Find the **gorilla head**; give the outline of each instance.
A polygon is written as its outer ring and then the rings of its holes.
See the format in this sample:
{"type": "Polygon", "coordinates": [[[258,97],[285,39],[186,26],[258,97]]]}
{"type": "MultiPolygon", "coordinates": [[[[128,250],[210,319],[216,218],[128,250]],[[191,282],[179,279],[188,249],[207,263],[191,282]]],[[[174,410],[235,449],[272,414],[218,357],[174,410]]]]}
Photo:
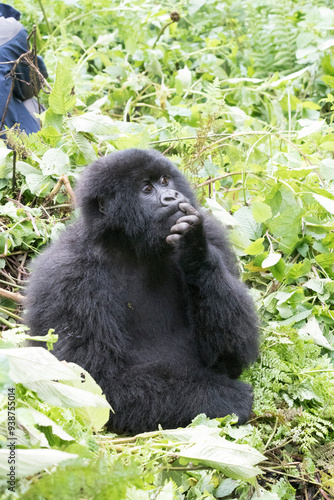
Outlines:
{"type": "Polygon", "coordinates": [[[123,242],[126,249],[133,248],[137,255],[146,255],[150,253],[170,250],[166,240],[171,228],[178,219],[186,214],[180,208],[180,202],[195,205],[195,196],[184,176],[180,172],[173,164],[160,153],[154,150],[147,151],[135,149],[114,153],[98,160],[85,170],[77,190],[78,200],[86,226],[95,240],[107,243],[111,236],[117,235],[119,245],[123,242]]]}

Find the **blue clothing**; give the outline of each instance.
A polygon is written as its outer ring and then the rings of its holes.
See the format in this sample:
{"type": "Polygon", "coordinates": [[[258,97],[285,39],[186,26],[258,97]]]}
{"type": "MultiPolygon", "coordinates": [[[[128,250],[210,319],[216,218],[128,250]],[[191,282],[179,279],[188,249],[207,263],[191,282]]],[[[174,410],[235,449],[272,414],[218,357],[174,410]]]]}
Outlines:
{"type": "MultiPolygon", "coordinates": [[[[34,93],[33,85],[28,83],[31,81],[30,76],[31,67],[23,62],[16,67],[16,77],[13,92],[9,102],[5,118],[4,125],[10,128],[17,123],[20,125],[20,129],[28,134],[39,130],[39,124],[35,117],[29,113],[22,102],[33,97],[34,93]]],[[[11,90],[12,83],[12,79],[9,74],[14,64],[1,64],[8,61],[15,61],[22,54],[28,51],[27,32],[22,25],[20,31],[10,40],[0,45],[0,124],[5,110],[7,100],[11,90]]],[[[6,18],[13,17],[18,20],[20,16],[20,13],[8,5],[0,4],[0,15],[6,18]]],[[[38,63],[39,69],[43,76],[47,78],[47,71],[42,58],[38,55],[38,63]]],[[[2,133],[0,137],[5,137],[2,133]]]]}

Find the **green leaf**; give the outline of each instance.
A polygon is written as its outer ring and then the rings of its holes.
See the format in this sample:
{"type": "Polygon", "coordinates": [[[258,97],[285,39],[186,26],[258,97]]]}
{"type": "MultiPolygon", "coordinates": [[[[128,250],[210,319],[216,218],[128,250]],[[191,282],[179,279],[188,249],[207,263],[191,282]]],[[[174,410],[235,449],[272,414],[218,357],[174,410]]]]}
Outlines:
{"type": "Polygon", "coordinates": [[[281,254],[270,253],[263,261],[261,266],[263,267],[261,268],[268,268],[277,264],[281,258],[281,254]]]}
{"type": "Polygon", "coordinates": [[[21,347],[23,348],[3,349],[0,350],[0,355],[5,355],[8,359],[10,367],[9,375],[15,383],[21,383],[24,385],[29,377],[29,382],[52,380],[62,379],[60,380],[72,379],[76,377],[75,373],[63,364],[53,355],[48,351],[41,347],[21,347]]]}
{"type": "Polygon", "coordinates": [[[334,350],[334,347],[332,347],[324,336],[320,328],[319,323],[315,317],[316,316],[312,316],[308,321],[305,326],[298,331],[298,335],[302,338],[306,340],[310,338],[314,341],[315,344],[325,348],[329,350],[334,350]]]}
{"type": "Polygon", "coordinates": [[[301,230],[301,219],[305,212],[303,209],[294,207],[285,211],[268,222],[268,227],[271,232],[278,238],[280,238],[282,248],[284,252],[291,252],[299,241],[299,234],[301,230]]]}
{"type": "Polygon", "coordinates": [[[51,405],[71,408],[78,407],[100,407],[109,409],[110,407],[109,403],[103,397],[81,389],[67,385],[68,384],[52,381],[48,381],[44,380],[39,382],[32,382],[26,379],[23,385],[28,388],[36,392],[39,397],[51,405]]]}
{"type": "Polygon", "coordinates": [[[49,175],[60,176],[69,172],[70,165],[70,161],[68,155],[63,152],[61,148],[49,148],[45,153],[42,158],[41,165],[41,169],[43,174],[47,176],[49,175]]]}
{"type": "Polygon", "coordinates": [[[253,448],[247,445],[243,445],[232,442],[220,437],[207,437],[200,442],[195,443],[190,446],[181,447],[178,453],[179,457],[185,458],[192,462],[209,466],[222,471],[224,475],[233,479],[249,479],[261,473],[261,469],[254,466],[266,459],[263,455],[253,448]]]}
{"type": "Polygon", "coordinates": [[[251,240],[255,240],[261,237],[262,234],[261,227],[255,220],[253,216],[251,207],[244,206],[234,213],[233,217],[237,220],[242,227],[247,237],[251,240]]]}
{"type": "Polygon", "coordinates": [[[290,282],[292,282],[296,280],[301,276],[305,276],[306,275],[310,272],[311,268],[311,263],[308,259],[304,259],[302,262],[296,263],[289,269],[286,275],[286,279],[290,282]]]}
{"type": "Polygon", "coordinates": [[[264,247],[263,244],[264,238],[260,238],[253,242],[246,248],[245,248],[244,252],[249,255],[256,255],[260,254],[264,251],[264,247]]]}
{"type": "Polygon", "coordinates": [[[325,83],[328,86],[334,89],[334,77],[329,75],[326,75],[322,77],[322,79],[325,83]]]}
{"type": "MultiPolygon", "coordinates": [[[[76,414],[78,415],[93,428],[95,432],[99,432],[107,422],[109,419],[110,409],[109,405],[104,407],[100,405],[98,406],[93,406],[85,405],[85,407],[76,409],[76,414]]],[[[68,363],[69,367],[77,374],[77,378],[67,382],[67,384],[77,388],[82,389],[100,397],[106,399],[103,395],[102,390],[89,373],[77,364],[73,363],[68,363]]]]}
{"type": "Polygon", "coordinates": [[[332,214],[334,214],[334,200],[331,199],[321,195],[313,193],[313,196],[316,200],[319,203],[329,212],[332,214]]]}
{"type": "Polygon", "coordinates": [[[270,206],[265,203],[259,202],[254,202],[252,205],[252,213],[254,218],[256,222],[260,223],[264,222],[269,219],[272,218],[272,211],[270,206]]]}
{"type": "Polygon", "coordinates": [[[90,142],[85,138],[83,134],[79,132],[75,132],[72,136],[75,143],[83,155],[87,163],[91,163],[95,161],[97,158],[96,153],[90,142]]]}
{"type": "Polygon", "coordinates": [[[330,141],[325,141],[320,145],[320,149],[327,151],[334,151],[334,142],[330,141]]]}
{"type": "Polygon", "coordinates": [[[328,267],[332,266],[334,263],[334,255],[333,253],[329,253],[327,254],[320,254],[315,257],[316,262],[321,266],[325,268],[328,267]]]}
{"type": "Polygon", "coordinates": [[[68,67],[58,62],[56,73],[56,78],[55,82],[54,87],[49,97],[49,104],[53,112],[60,115],[64,115],[72,110],[76,102],[76,96],[74,92],[74,85],[71,73],[68,67]]]}
{"type": "MultiPolygon", "coordinates": [[[[18,478],[32,476],[36,473],[67,460],[78,458],[78,455],[57,450],[47,449],[21,449],[16,451],[15,457],[16,461],[15,466],[15,476],[18,478]]],[[[0,477],[7,480],[9,471],[9,454],[11,450],[0,450],[0,477]]]]}
{"type": "Polygon", "coordinates": [[[214,216],[224,224],[228,226],[233,227],[240,226],[240,223],[223,207],[215,200],[211,198],[206,198],[207,205],[208,205],[214,216]]]}
{"type": "Polygon", "coordinates": [[[285,274],[286,265],[283,259],[280,259],[277,263],[277,264],[271,267],[270,270],[273,275],[277,280],[281,282],[284,280],[285,274]]]}

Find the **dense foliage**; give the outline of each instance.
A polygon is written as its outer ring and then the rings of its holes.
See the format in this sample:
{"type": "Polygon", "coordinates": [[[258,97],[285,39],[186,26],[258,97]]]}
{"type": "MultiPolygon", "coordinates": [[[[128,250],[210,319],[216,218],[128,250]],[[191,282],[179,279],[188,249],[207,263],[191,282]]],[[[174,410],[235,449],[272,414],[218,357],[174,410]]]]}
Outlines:
{"type": "MultiPolygon", "coordinates": [[[[0,484],[2,499],[12,496],[7,488],[7,392],[16,382],[16,410],[19,456],[17,498],[78,498],[159,500],[224,498],[265,499],[331,498],[334,494],[334,159],[334,8],[331,0],[182,0],[177,2],[82,0],[75,2],[64,0],[14,2],[29,32],[36,24],[37,46],[47,65],[52,93],[39,95],[46,107],[40,132],[27,137],[16,128],[7,132],[7,143],[0,139],[0,283],[7,296],[0,296],[0,323],[2,327],[0,437],[0,484]],[[16,300],[27,272],[27,261],[62,230],[71,216],[71,187],[84,167],[99,156],[126,147],[157,148],[171,158],[197,187],[199,199],[230,229],[230,237],[239,257],[241,275],[250,287],[262,320],[262,349],[259,361],[242,376],[255,386],[254,416],[249,424],[235,428],[233,417],[209,421],[202,414],[187,429],[152,433],[135,438],[119,438],[101,433],[109,408],[88,373],[82,388],[79,367],[61,365],[49,352],[35,348],[18,348],[28,333],[16,326],[20,318],[16,300]]],[[[51,346],[55,339],[50,332],[46,340],[51,346]]]]}

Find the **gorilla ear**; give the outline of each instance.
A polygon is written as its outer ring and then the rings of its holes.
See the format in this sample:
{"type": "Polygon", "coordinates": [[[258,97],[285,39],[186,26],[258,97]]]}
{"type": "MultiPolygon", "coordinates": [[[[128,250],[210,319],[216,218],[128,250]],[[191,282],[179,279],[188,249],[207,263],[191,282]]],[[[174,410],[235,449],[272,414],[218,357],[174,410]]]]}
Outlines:
{"type": "Polygon", "coordinates": [[[98,205],[98,209],[101,214],[105,214],[106,213],[104,203],[105,205],[105,201],[104,198],[100,197],[97,198],[98,205]]]}

